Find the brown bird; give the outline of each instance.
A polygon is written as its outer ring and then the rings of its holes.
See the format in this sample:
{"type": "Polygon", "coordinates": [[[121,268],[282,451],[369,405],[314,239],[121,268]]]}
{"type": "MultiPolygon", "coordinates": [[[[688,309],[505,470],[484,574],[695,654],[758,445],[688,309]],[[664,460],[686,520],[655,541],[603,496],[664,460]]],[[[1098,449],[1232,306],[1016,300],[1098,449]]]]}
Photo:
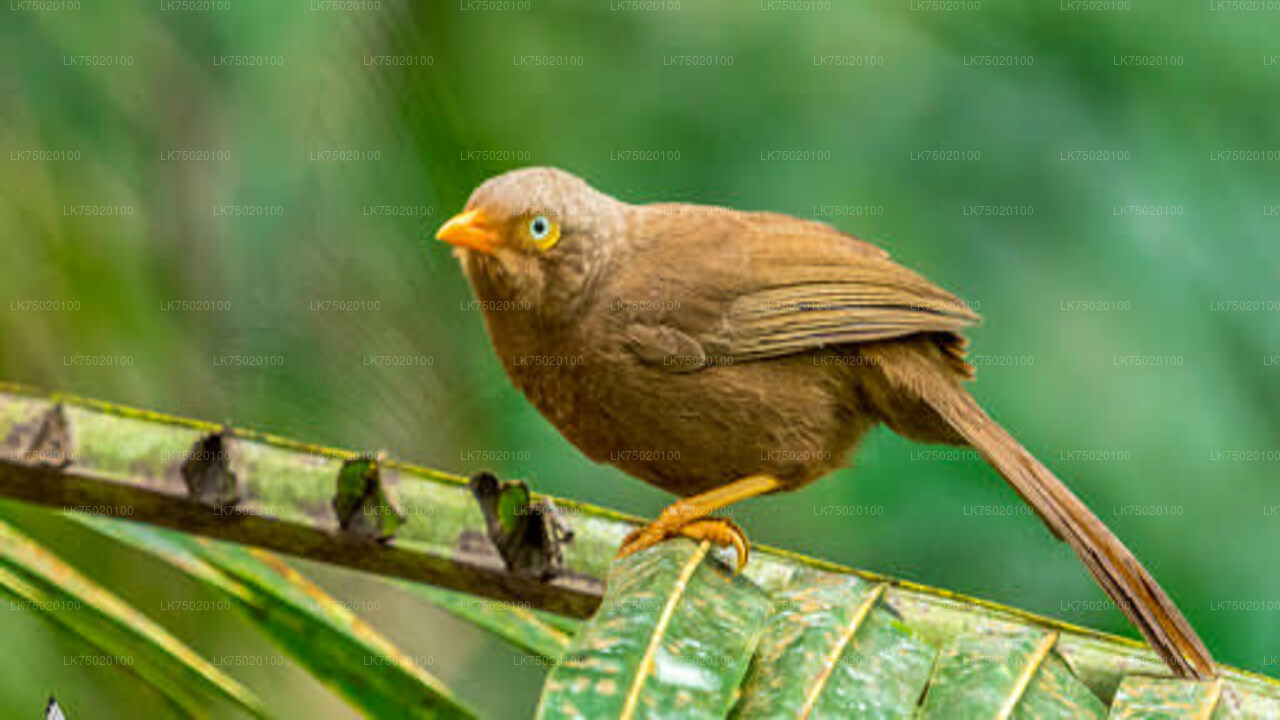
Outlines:
{"type": "Polygon", "coordinates": [[[710,514],[749,497],[800,488],[837,468],[866,432],[880,422],[913,441],[973,446],[1058,537],[1065,541],[1178,677],[1209,678],[1215,673],[1212,657],[1172,601],[1126,547],[1072,492],[986,413],[962,386],[975,372],[964,359],[966,341],[959,332],[979,318],[958,298],[891,260],[885,251],[822,223],[776,214],[688,204],[629,204],[602,193],[570,173],[551,168],[526,168],[491,178],[474,191],[464,210],[441,227],[436,237],[454,245],[482,308],[491,342],[512,382],[582,453],[684,498],[626,539],[619,553],[625,556],[678,534],[736,547],[744,564],[749,543],[734,522],[710,514]]]}

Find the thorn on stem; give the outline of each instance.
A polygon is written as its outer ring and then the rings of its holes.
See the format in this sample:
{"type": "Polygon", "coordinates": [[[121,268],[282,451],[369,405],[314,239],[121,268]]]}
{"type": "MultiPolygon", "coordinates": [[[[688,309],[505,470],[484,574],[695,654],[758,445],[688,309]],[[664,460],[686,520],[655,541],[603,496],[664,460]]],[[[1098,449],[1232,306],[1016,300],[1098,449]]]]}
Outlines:
{"type": "Polygon", "coordinates": [[[231,467],[229,444],[225,437],[228,431],[225,427],[217,431],[203,436],[193,444],[178,470],[185,484],[190,498],[207,507],[218,509],[234,506],[239,502],[238,477],[231,467]]]}
{"type": "Polygon", "coordinates": [[[547,499],[533,500],[527,485],[522,481],[516,480],[500,482],[492,472],[482,471],[471,476],[469,485],[485,518],[487,535],[500,554],[509,572],[536,576],[545,581],[562,574],[564,570],[563,545],[573,541],[573,531],[555,505],[547,499]]]}
{"type": "Polygon", "coordinates": [[[398,507],[393,497],[392,488],[382,479],[379,456],[365,455],[360,457],[346,460],[338,473],[336,493],[331,503],[343,532],[355,537],[383,542],[390,540],[407,518],[398,507]]]}

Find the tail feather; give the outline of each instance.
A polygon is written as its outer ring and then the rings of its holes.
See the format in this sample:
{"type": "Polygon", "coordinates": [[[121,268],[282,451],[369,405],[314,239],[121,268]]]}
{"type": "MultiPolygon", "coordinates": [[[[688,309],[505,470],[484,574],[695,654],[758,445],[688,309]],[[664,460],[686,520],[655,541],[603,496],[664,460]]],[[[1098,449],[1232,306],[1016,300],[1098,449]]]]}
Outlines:
{"type": "Polygon", "coordinates": [[[956,379],[948,377],[933,358],[917,352],[895,353],[891,361],[881,365],[890,382],[917,395],[936,411],[939,417],[976,449],[1038,515],[1055,535],[1069,544],[1111,599],[1121,609],[1175,674],[1184,678],[1207,679],[1215,676],[1214,661],[1200,639],[1163,589],[1107,526],[1070,490],[996,422],[992,420],[956,379]]]}

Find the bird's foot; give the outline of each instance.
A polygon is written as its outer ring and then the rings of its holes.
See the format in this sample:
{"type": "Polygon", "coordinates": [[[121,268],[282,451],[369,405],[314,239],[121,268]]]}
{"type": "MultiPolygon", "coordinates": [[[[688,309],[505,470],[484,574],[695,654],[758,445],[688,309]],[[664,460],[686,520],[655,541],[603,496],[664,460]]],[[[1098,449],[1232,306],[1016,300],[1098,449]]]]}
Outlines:
{"type": "Polygon", "coordinates": [[[715,517],[704,517],[682,522],[665,515],[654,522],[631,532],[624,540],[617,555],[619,559],[656,545],[669,538],[683,536],[699,542],[706,540],[719,547],[734,547],[737,557],[736,572],[740,572],[746,565],[749,558],[749,541],[743,530],[730,519],[715,517]]]}

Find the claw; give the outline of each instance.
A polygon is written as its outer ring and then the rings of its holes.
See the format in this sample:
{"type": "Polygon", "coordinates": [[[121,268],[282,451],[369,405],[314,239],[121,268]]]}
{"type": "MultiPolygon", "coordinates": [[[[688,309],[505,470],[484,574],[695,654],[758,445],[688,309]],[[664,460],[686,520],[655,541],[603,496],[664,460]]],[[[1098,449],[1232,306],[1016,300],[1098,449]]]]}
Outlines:
{"type": "Polygon", "coordinates": [[[655,545],[668,538],[683,535],[698,541],[708,541],[720,547],[734,546],[738,559],[735,574],[744,568],[749,558],[749,542],[744,532],[730,519],[709,516],[713,513],[739,501],[776,491],[785,485],[776,478],[768,475],[752,475],[697,495],[686,497],[666,508],[655,521],[630,533],[624,540],[616,558],[622,558],[655,545]]]}
{"type": "Polygon", "coordinates": [[[666,518],[662,518],[650,524],[632,531],[624,540],[617,555],[619,559],[654,546],[667,539],[680,536],[688,537],[696,541],[708,541],[719,547],[734,547],[737,558],[735,574],[745,567],[749,559],[749,542],[745,534],[737,524],[726,518],[701,518],[677,525],[666,518]]]}

